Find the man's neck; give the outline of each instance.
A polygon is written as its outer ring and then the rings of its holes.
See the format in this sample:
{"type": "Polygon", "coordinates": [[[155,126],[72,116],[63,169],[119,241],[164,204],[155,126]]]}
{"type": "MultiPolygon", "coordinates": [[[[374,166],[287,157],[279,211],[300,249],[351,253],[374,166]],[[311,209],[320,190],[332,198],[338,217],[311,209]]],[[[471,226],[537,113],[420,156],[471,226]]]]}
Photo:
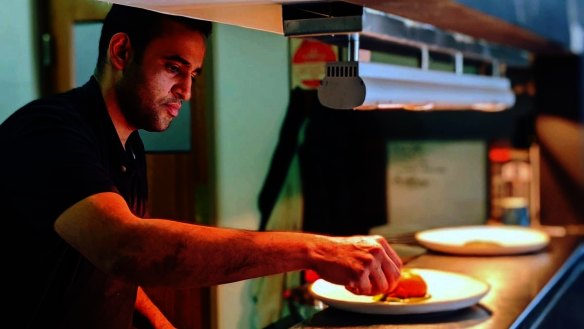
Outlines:
{"type": "Polygon", "coordinates": [[[99,84],[102,95],[109,115],[113,123],[121,143],[124,148],[127,140],[132,132],[133,133],[136,129],[129,123],[121,110],[117,97],[115,90],[112,86],[110,86],[102,80],[98,79],[99,84]]]}

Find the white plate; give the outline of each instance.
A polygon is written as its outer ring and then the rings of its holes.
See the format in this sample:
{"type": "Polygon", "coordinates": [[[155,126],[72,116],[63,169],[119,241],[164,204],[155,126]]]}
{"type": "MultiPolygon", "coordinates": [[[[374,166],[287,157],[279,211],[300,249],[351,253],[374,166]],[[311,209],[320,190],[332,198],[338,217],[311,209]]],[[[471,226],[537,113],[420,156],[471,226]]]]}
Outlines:
{"type": "Polygon", "coordinates": [[[311,294],[316,298],[333,307],[344,310],[362,313],[399,315],[406,314],[418,314],[457,310],[474,305],[490,290],[490,286],[484,282],[465,275],[443,271],[417,268],[409,270],[420,275],[426,281],[430,298],[413,303],[375,301],[375,297],[353,294],[340,285],[333,284],[322,279],[315,281],[310,288],[311,294]]]}
{"type": "Polygon", "coordinates": [[[503,255],[518,254],[537,251],[547,246],[550,240],[549,235],[544,232],[529,227],[515,226],[492,226],[484,225],[482,226],[465,226],[445,228],[439,228],[422,231],[416,234],[416,239],[421,245],[429,249],[441,252],[464,255],[503,255]]]}

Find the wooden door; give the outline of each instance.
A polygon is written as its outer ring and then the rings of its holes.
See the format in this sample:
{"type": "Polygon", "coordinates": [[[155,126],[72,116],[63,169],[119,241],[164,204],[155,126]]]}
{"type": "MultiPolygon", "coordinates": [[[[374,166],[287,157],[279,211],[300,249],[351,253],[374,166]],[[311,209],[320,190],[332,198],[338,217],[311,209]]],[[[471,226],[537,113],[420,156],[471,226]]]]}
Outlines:
{"type": "MultiPolygon", "coordinates": [[[[149,194],[150,194],[148,206],[152,217],[173,219],[189,222],[199,222],[210,225],[212,208],[205,205],[211,204],[209,165],[209,136],[203,91],[205,79],[198,79],[193,88],[193,99],[190,105],[192,111],[191,118],[191,151],[152,153],[147,154],[149,194]],[[205,204],[196,204],[197,199],[203,199],[205,204]]],[[[40,73],[41,77],[41,95],[46,95],[67,90],[80,84],[75,81],[74,63],[75,59],[74,28],[80,24],[102,21],[110,7],[111,3],[94,0],[36,0],[35,11],[39,34],[41,55],[40,73]]],[[[194,329],[211,327],[210,288],[176,290],[156,288],[158,289],[146,289],[152,299],[178,328],[194,329]]]]}

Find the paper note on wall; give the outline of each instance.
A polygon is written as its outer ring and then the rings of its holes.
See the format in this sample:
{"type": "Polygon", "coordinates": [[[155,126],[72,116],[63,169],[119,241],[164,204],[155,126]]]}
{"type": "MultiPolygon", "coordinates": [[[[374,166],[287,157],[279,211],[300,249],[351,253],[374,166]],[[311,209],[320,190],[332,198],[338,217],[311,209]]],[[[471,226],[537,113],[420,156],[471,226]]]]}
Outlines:
{"type": "Polygon", "coordinates": [[[389,226],[399,231],[416,230],[436,227],[466,225],[484,224],[487,217],[487,173],[486,144],[483,140],[443,141],[402,141],[389,141],[387,151],[388,159],[386,171],[387,185],[387,202],[389,226]]]}

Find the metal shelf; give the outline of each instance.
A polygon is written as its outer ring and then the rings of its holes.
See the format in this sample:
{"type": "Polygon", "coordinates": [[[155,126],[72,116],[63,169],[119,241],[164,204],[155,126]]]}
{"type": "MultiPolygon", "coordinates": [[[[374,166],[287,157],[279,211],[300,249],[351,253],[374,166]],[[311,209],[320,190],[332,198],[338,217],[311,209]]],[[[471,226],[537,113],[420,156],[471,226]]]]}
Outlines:
{"type": "Polygon", "coordinates": [[[314,37],[328,42],[346,46],[348,39],[347,35],[359,33],[360,48],[391,52],[392,44],[424,49],[430,51],[443,53],[454,56],[458,54],[464,57],[482,61],[503,63],[508,66],[521,67],[529,66],[531,59],[531,55],[528,51],[490,42],[454,32],[442,30],[431,25],[417,22],[391,14],[343,2],[295,4],[283,5],[283,13],[284,35],[291,37],[314,37]]]}

